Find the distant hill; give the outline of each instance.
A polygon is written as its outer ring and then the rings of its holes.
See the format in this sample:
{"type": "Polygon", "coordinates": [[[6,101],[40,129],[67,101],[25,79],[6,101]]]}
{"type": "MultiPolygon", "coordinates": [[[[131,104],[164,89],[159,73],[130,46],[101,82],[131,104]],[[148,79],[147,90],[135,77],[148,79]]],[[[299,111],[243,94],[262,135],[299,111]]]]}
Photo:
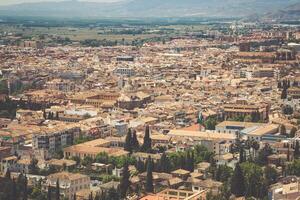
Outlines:
{"type": "Polygon", "coordinates": [[[268,20],[285,21],[300,21],[300,3],[296,3],[296,4],[291,5],[279,10],[275,12],[270,12],[263,16],[263,19],[268,20]]]}
{"type": "Polygon", "coordinates": [[[70,18],[74,17],[83,18],[104,18],[102,17],[115,18],[125,17],[127,18],[160,17],[236,17],[240,17],[257,14],[259,15],[273,12],[279,9],[299,2],[299,0],[127,0],[117,3],[102,3],[82,2],[73,0],[73,1],[54,2],[34,3],[26,3],[15,5],[0,7],[0,15],[13,16],[28,16],[51,17],[61,17],[70,18]]]}

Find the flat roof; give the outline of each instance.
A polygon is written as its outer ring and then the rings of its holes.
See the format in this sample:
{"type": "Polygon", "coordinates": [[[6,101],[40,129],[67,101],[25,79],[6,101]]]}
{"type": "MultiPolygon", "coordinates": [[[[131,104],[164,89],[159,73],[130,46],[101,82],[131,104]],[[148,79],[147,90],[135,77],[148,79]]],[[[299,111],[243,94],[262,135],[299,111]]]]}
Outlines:
{"type": "Polygon", "coordinates": [[[216,125],[216,127],[234,126],[244,127],[247,128],[255,126],[262,126],[266,123],[261,123],[247,122],[231,121],[224,121],[216,125]]]}
{"type": "Polygon", "coordinates": [[[210,140],[234,140],[236,137],[236,135],[234,134],[221,133],[213,132],[208,132],[194,131],[176,130],[171,130],[168,134],[169,136],[182,137],[187,137],[203,139],[210,140]]]}

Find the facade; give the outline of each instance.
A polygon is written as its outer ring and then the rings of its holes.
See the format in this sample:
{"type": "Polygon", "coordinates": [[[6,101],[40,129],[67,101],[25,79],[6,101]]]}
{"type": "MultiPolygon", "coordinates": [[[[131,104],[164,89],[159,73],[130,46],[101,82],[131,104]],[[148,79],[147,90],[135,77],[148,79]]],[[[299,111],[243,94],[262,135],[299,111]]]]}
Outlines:
{"type": "Polygon", "coordinates": [[[116,68],[113,73],[116,75],[131,77],[135,75],[136,73],[134,69],[125,67],[118,67],[120,68],[116,68]]]}
{"type": "Polygon", "coordinates": [[[56,151],[63,148],[63,147],[68,146],[73,144],[74,140],[80,136],[81,130],[79,127],[75,126],[61,126],[53,129],[49,128],[42,130],[39,132],[34,134],[32,138],[33,149],[35,153],[42,157],[43,158],[51,158],[52,154],[56,151]]]}
{"type": "Polygon", "coordinates": [[[202,190],[203,191],[192,191],[180,190],[170,189],[166,189],[156,194],[150,195],[148,195],[140,199],[141,200],[205,200],[206,198],[206,191],[202,190]]]}
{"type": "Polygon", "coordinates": [[[298,199],[300,196],[300,185],[299,178],[295,176],[289,176],[283,178],[277,183],[270,186],[269,192],[268,194],[269,200],[273,200],[290,199],[298,199]]]}
{"type": "Polygon", "coordinates": [[[75,89],[75,84],[76,83],[65,80],[54,80],[47,82],[45,86],[48,89],[53,90],[57,90],[61,91],[66,92],[74,91],[75,89]]]}
{"type": "Polygon", "coordinates": [[[29,48],[42,49],[43,47],[43,46],[42,42],[38,41],[25,41],[21,43],[20,46],[24,48],[29,48]]]}
{"type": "Polygon", "coordinates": [[[293,87],[291,89],[290,87],[287,91],[288,95],[288,97],[291,97],[293,99],[300,99],[300,87],[293,87]]]}
{"type": "Polygon", "coordinates": [[[73,199],[74,195],[77,191],[90,188],[90,179],[88,176],[81,174],[77,174],[66,172],[61,172],[53,174],[47,176],[45,183],[43,183],[43,191],[47,191],[50,185],[51,188],[55,188],[56,186],[57,181],[59,180],[60,194],[64,197],[69,199],[73,199]]]}
{"type": "Polygon", "coordinates": [[[125,61],[129,62],[133,62],[134,61],[134,57],[132,56],[119,56],[115,59],[119,62],[125,61]]]}
{"type": "Polygon", "coordinates": [[[224,113],[225,119],[243,117],[250,116],[253,120],[258,121],[266,121],[268,117],[269,111],[269,105],[267,104],[250,104],[243,100],[240,100],[235,103],[227,104],[224,105],[224,113]]]}
{"type": "Polygon", "coordinates": [[[71,146],[64,148],[64,156],[65,158],[78,157],[81,159],[88,157],[92,158],[96,158],[96,157],[99,153],[104,152],[110,155],[111,156],[116,156],[116,157],[120,156],[124,156],[128,155],[128,152],[123,150],[123,148],[109,148],[111,143],[109,141],[102,139],[97,139],[91,141],[71,146]]]}

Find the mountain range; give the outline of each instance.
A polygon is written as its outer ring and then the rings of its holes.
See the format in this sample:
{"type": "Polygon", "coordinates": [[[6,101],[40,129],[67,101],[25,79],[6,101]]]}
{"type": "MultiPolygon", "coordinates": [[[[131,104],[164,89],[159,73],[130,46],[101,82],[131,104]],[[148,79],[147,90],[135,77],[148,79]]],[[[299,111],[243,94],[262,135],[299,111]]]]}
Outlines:
{"type": "MultiPolygon", "coordinates": [[[[243,17],[251,15],[270,15],[276,11],[285,12],[285,8],[298,4],[300,5],[299,0],[125,0],[120,2],[108,3],[85,2],[74,0],[66,0],[68,1],[56,2],[24,3],[20,4],[0,7],[0,16],[18,16],[43,17],[82,18],[132,18],[173,17],[243,17]]],[[[300,9],[292,12],[297,14],[300,9]]]]}

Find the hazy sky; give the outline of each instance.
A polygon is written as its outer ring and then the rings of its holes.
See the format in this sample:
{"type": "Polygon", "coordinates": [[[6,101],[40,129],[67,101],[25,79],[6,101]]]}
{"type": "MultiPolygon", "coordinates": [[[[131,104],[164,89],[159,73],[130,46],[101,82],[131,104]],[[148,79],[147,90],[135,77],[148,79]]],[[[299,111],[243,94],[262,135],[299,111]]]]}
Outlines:
{"type": "MultiPolygon", "coordinates": [[[[20,3],[35,2],[56,1],[63,1],[61,0],[0,0],[0,5],[7,5],[20,3]]],[[[111,2],[122,1],[120,0],[79,0],[82,1],[86,1],[101,2],[111,2]]]]}

